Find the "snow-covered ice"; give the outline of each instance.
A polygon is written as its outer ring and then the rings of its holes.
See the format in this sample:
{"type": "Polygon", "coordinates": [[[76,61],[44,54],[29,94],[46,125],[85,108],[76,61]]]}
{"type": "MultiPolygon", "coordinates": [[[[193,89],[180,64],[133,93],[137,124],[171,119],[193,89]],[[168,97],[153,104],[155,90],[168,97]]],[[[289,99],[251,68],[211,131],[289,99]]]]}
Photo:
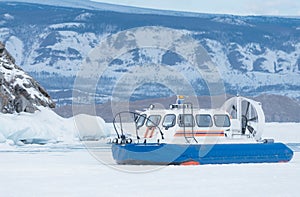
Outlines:
{"type": "Polygon", "coordinates": [[[100,118],[94,119],[90,116],[80,115],[76,118],[65,119],[58,116],[51,111],[43,109],[35,114],[6,115],[0,114],[0,143],[0,159],[0,196],[190,196],[273,196],[299,196],[300,166],[300,143],[300,123],[267,123],[264,137],[271,138],[293,145],[296,151],[293,159],[290,163],[260,164],[242,164],[220,165],[188,166],[123,166],[115,164],[111,157],[110,147],[101,141],[95,141],[88,145],[89,149],[78,140],[79,136],[76,132],[81,129],[86,130],[86,120],[95,127],[85,135],[92,136],[107,135],[107,130],[111,129],[111,125],[106,123],[100,118]],[[49,139],[51,143],[44,145],[22,145],[18,143],[18,139],[29,138],[36,136],[40,139],[49,139]],[[97,127],[106,130],[99,133],[92,133],[97,127]]]}
{"type": "Polygon", "coordinates": [[[40,110],[32,114],[23,112],[19,114],[0,114],[0,143],[15,144],[21,145],[22,141],[26,141],[29,143],[34,140],[35,142],[48,143],[57,143],[70,144],[75,143],[79,139],[90,138],[95,139],[99,139],[104,136],[107,136],[109,131],[107,131],[106,127],[109,128],[106,124],[102,118],[83,114],[77,115],[71,118],[63,118],[58,115],[50,109],[44,107],[40,107],[40,110]]]}
{"type": "MultiPolygon", "coordinates": [[[[145,173],[126,173],[101,164],[85,150],[66,152],[0,152],[0,187],[1,195],[6,196],[187,196],[191,195],[196,196],[293,196],[299,196],[299,191],[298,187],[300,179],[300,154],[296,153],[294,158],[290,163],[268,164],[246,164],[194,166],[167,166],[151,172],[145,173]]],[[[144,166],[126,166],[128,170],[134,170],[134,168],[144,168],[144,166]]],[[[109,154],[105,150],[102,154],[109,154]]]]}

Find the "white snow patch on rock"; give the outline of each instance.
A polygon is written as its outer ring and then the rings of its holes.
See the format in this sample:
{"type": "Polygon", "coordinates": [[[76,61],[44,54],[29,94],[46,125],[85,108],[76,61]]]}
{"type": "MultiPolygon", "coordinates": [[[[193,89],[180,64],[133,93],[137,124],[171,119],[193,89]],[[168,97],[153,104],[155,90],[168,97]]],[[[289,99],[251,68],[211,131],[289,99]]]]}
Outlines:
{"type": "Polygon", "coordinates": [[[79,15],[74,19],[77,21],[83,21],[87,20],[93,16],[93,14],[89,13],[84,13],[79,15]]]}
{"type": "Polygon", "coordinates": [[[62,23],[50,25],[49,28],[55,30],[55,29],[70,28],[77,28],[84,27],[85,25],[81,23],[75,23],[71,22],[73,23],[69,22],[71,23],[62,23]]]}
{"type": "Polygon", "coordinates": [[[10,13],[5,13],[4,15],[3,13],[3,18],[7,20],[13,20],[14,18],[15,17],[9,14],[10,13]]]}

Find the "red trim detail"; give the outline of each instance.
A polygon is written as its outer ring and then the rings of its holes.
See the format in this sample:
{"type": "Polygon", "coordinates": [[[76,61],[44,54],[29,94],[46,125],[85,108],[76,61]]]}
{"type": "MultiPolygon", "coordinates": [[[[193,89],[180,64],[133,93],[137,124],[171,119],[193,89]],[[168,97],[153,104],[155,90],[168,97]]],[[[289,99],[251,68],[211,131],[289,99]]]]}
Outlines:
{"type": "Polygon", "coordinates": [[[200,165],[200,163],[196,161],[192,161],[194,160],[190,161],[187,161],[180,164],[181,165],[185,166],[194,165],[200,165]]]}

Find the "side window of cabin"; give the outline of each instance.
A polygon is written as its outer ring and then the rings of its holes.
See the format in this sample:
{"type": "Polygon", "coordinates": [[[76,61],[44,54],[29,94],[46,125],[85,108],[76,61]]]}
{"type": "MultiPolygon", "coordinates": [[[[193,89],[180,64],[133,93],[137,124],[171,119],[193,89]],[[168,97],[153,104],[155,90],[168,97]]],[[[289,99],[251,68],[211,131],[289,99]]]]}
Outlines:
{"type": "Polygon", "coordinates": [[[228,115],[224,115],[220,114],[222,115],[214,115],[214,121],[216,126],[219,127],[228,127],[232,124],[230,124],[230,119],[228,115]]]}
{"type": "Polygon", "coordinates": [[[194,125],[194,118],[192,114],[180,114],[178,117],[178,123],[180,127],[193,127],[194,125]]]}
{"type": "Polygon", "coordinates": [[[161,116],[159,115],[150,115],[147,120],[146,125],[148,127],[155,127],[159,125],[161,118],[161,116]]]}
{"type": "Polygon", "coordinates": [[[176,118],[175,114],[168,114],[166,115],[165,115],[162,125],[164,126],[162,127],[169,128],[175,126],[176,118]]]}
{"type": "Polygon", "coordinates": [[[136,123],[137,127],[139,128],[143,126],[146,119],[146,114],[141,114],[143,115],[138,116],[136,123]]]}
{"type": "Polygon", "coordinates": [[[212,127],[212,119],[210,115],[208,114],[200,114],[196,115],[196,120],[198,127],[212,127]]]}

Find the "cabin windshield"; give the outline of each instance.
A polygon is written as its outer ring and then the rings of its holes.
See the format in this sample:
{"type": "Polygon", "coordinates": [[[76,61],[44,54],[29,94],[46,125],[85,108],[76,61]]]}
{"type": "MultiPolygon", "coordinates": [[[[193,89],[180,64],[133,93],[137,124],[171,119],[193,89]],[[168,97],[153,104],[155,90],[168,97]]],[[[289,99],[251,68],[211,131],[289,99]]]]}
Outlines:
{"type": "Polygon", "coordinates": [[[155,127],[159,125],[161,118],[161,116],[159,115],[150,115],[147,120],[146,125],[148,127],[155,127]]]}
{"type": "Polygon", "coordinates": [[[147,115],[143,114],[139,116],[137,120],[136,124],[138,128],[143,126],[146,119],[146,116],[147,115]]]}
{"type": "Polygon", "coordinates": [[[228,115],[225,115],[221,114],[219,115],[214,115],[215,126],[216,125],[218,127],[229,127],[230,125],[230,117],[229,119],[228,115]]]}

